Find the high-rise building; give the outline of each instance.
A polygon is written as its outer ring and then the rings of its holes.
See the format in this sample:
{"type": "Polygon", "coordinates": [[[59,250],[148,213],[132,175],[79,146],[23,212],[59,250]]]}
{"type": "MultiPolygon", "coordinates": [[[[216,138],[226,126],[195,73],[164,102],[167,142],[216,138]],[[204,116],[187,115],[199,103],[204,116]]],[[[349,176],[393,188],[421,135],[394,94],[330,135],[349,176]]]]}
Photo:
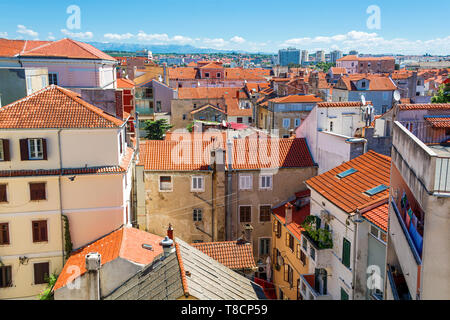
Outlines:
{"type": "Polygon", "coordinates": [[[309,54],[307,50],[302,50],[301,53],[301,64],[304,65],[309,61],[309,54]]]}
{"type": "Polygon", "coordinates": [[[316,52],[316,62],[325,62],[325,52],[322,50],[320,50],[316,52]]]}
{"type": "Polygon", "coordinates": [[[343,55],[342,51],[337,50],[330,52],[330,62],[332,63],[336,63],[337,60],[343,57],[343,55]]]}
{"type": "Polygon", "coordinates": [[[295,48],[286,48],[288,49],[283,49],[279,50],[279,65],[283,66],[287,66],[292,63],[295,64],[300,64],[300,50],[295,48]]]}

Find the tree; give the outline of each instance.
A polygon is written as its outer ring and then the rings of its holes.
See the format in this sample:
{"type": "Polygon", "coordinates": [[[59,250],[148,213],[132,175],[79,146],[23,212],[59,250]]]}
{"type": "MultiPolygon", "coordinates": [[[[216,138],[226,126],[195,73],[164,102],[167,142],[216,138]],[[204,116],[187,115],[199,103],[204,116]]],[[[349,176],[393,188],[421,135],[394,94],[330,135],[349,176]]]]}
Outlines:
{"type": "Polygon", "coordinates": [[[54,273],[49,276],[47,276],[45,277],[45,281],[48,283],[47,288],[42,291],[38,296],[39,300],[54,300],[54,298],[52,290],[58,278],[58,275],[54,273]]]}
{"type": "Polygon", "coordinates": [[[450,82],[445,83],[447,84],[442,84],[439,88],[437,95],[433,96],[431,102],[434,103],[450,103],[450,82]]]}
{"type": "Polygon", "coordinates": [[[322,62],[318,62],[315,67],[320,70],[326,73],[328,72],[330,68],[335,66],[335,63],[328,62],[330,63],[322,62]]]}
{"type": "Polygon", "coordinates": [[[146,132],[146,138],[152,140],[163,140],[166,133],[169,130],[174,126],[169,124],[168,124],[166,119],[160,119],[155,121],[149,120],[145,121],[144,125],[144,129],[146,132]]]}

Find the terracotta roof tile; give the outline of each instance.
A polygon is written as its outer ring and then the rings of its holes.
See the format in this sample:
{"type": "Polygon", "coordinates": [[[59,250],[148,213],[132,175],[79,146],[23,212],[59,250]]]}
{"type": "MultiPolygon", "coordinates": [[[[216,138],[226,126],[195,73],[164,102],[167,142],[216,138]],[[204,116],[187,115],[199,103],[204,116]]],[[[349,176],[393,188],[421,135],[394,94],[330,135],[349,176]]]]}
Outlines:
{"type": "Polygon", "coordinates": [[[75,92],[53,85],[52,85],[6,106],[0,108],[0,128],[4,129],[27,128],[113,128],[120,127],[123,123],[123,121],[84,101],[75,92]]]}
{"type": "Polygon", "coordinates": [[[387,232],[388,224],[388,214],[389,210],[388,197],[386,197],[382,204],[379,205],[374,207],[367,211],[362,213],[362,216],[366,219],[380,228],[384,231],[387,232]]]}
{"type": "Polygon", "coordinates": [[[120,257],[140,265],[146,265],[153,261],[155,257],[163,253],[162,247],[159,243],[163,240],[163,238],[141,230],[129,227],[123,227],[72,253],[63,268],[56,282],[53,290],[56,290],[66,285],[72,274],[68,269],[72,266],[77,266],[80,270],[80,275],[86,274],[85,261],[85,257],[88,253],[95,252],[101,254],[101,266],[120,257]],[[142,244],[148,244],[154,247],[152,251],[143,248],[142,244]]]}
{"type": "MultiPolygon", "coordinates": [[[[322,108],[327,108],[332,107],[330,108],[341,107],[361,107],[363,103],[359,102],[322,102],[317,104],[317,107],[322,108]]],[[[366,105],[370,105],[373,104],[369,101],[366,101],[366,105]]]]}
{"type": "Polygon", "coordinates": [[[424,116],[424,119],[434,128],[450,128],[450,115],[444,115],[440,116],[437,115],[433,116],[424,116]]]}
{"type": "Polygon", "coordinates": [[[449,110],[450,108],[450,103],[439,103],[433,104],[429,103],[431,104],[399,104],[398,106],[400,110],[449,110]]]}
{"type": "Polygon", "coordinates": [[[389,186],[390,180],[390,166],[391,161],[390,157],[382,155],[370,150],[366,153],[343,164],[329,171],[314,177],[306,181],[306,184],[324,197],[347,213],[354,212],[357,208],[361,208],[375,200],[384,197],[389,193],[389,188],[370,197],[364,192],[381,185],[389,186]],[[343,178],[338,178],[337,175],[352,168],[356,169],[356,172],[343,178]]]}
{"type": "Polygon", "coordinates": [[[276,103],[307,103],[320,102],[324,101],[320,98],[313,95],[290,95],[285,97],[275,98],[268,101],[270,101],[276,103]]]}
{"type": "Polygon", "coordinates": [[[121,89],[126,88],[134,88],[135,86],[134,82],[132,80],[124,78],[118,78],[117,81],[117,88],[121,89]]]}
{"type": "Polygon", "coordinates": [[[200,243],[190,244],[195,248],[201,251],[222,264],[231,269],[237,270],[242,269],[252,269],[256,268],[253,254],[252,245],[248,243],[241,243],[237,241],[227,241],[225,242],[218,242],[200,243]]]}

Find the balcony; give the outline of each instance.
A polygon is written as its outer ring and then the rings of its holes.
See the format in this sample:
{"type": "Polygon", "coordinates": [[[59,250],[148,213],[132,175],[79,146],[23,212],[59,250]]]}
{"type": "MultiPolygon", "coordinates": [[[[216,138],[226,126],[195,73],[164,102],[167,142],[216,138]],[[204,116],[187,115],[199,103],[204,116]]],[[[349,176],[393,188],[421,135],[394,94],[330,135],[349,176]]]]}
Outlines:
{"type": "Polygon", "coordinates": [[[310,261],[315,265],[315,268],[327,268],[331,267],[332,246],[325,246],[321,245],[315,240],[305,231],[302,232],[303,243],[301,248],[304,252],[304,253],[310,257],[310,261]]]}
{"type": "Polygon", "coordinates": [[[304,275],[300,275],[300,286],[299,290],[304,300],[332,300],[332,299],[331,295],[322,293],[315,289],[315,275],[313,274],[306,274],[304,275]]]}
{"type": "Polygon", "coordinates": [[[388,265],[387,274],[388,282],[387,280],[387,285],[386,300],[411,300],[411,296],[403,274],[399,270],[399,269],[392,266],[388,265]]]}
{"type": "Polygon", "coordinates": [[[139,113],[140,116],[151,115],[155,114],[154,113],[154,109],[153,108],[145,107],[137,107],[136,106],[135,111],[139,113]]]}
{"type": "Polygon", "coordinates": [[[394,212],[389,215],[389,235],[392,240],[392,244],[400,265],[401,270],[403,270],[404,279],[411,296],[416,297],[418,278],[420,275],[420,268],[422,264],[421,256],[417,250],[412,238],[411,237],[402,218],[395,202],[391,199],[391,206],[394,212]]]}

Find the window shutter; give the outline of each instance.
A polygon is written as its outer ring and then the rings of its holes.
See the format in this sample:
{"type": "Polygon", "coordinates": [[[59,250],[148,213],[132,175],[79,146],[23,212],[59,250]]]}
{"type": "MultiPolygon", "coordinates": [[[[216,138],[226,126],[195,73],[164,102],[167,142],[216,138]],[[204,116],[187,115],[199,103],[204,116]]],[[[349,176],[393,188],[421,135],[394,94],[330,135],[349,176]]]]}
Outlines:
{"type": "Polygon", "coordinates": [[[47,146],[46,139],[42,139],[43,153],[43,160],[47,160],[47,146]]]}
{"type": "Polygon", "coordinates": [[[350,267],[350,249],[351,245],[349,241],[347,239],[343,238],[343,249],[342,258],[342,262],[345,266],[350,267]]]}
{"type": "Polygon", "coordinates": [[[28,139],[20,139],[20,145],[21,159],[22,161],[27,160],[29,160],[28,143],[28,139]]]}
{"type": "Polygon", "coordinates": [[[10,161],[10,157],[9,140],[7,139],[2,139],[3,147],[4,157],[4,161],[10,161]]]}
{"type": "Polygon", "coordinates": [[[32,230],[33,242],[38,242],[39,240],[39,223],[37,222],[32,222],[32,230]]]}
{"type": "Polygon", "coordinates": [[[40,224],[40,240],[43,241],[48,241],[47,224],[47,222],[46,221],[42,221],[40,224]]]}

